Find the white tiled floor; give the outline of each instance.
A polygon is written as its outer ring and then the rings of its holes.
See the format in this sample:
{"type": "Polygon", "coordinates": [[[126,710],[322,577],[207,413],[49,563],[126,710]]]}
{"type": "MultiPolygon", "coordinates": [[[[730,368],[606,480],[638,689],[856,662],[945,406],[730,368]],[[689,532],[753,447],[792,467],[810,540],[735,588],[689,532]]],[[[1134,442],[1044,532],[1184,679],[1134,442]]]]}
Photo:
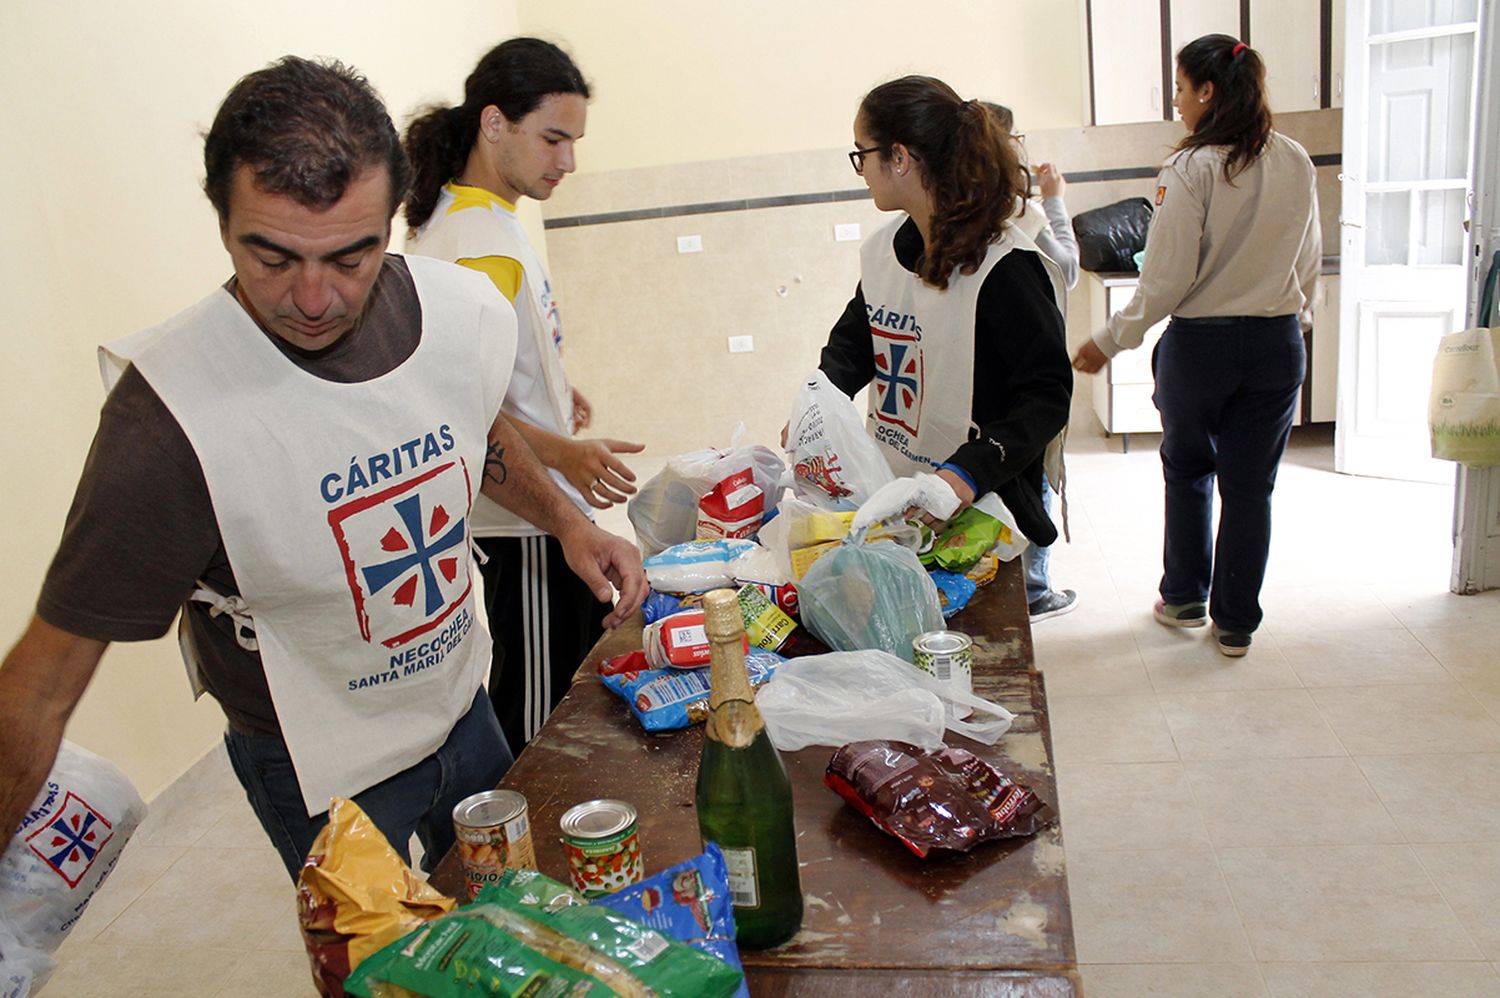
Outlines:
{"type": "MultiPolygon", "coordinates": [[[[1078,433],[1070,443],[1071,544],[1057,545],[1054,581],[1082,594],[1077,612],[1037,625],[1035,651],[1048,685],[1079,961],[1089,998],[1136,996],[1495,996],[1500,988],[1500,591],[1467,598],[1448,594],[1452,488],[1337,476],[1327,430],[1298,431],[1280,476],[1264,625],[1244,660],[1220,657],[1203,631],[1168,631],[1149,617],[1160,563],[1161,483],[1154,436],[1132,439],[1132,450],[1078,433]]],[[[47,997],[312,995],[288,881],[256,825],[220,749],[160,797],[111,879],[63,948],[47,997]]]]}

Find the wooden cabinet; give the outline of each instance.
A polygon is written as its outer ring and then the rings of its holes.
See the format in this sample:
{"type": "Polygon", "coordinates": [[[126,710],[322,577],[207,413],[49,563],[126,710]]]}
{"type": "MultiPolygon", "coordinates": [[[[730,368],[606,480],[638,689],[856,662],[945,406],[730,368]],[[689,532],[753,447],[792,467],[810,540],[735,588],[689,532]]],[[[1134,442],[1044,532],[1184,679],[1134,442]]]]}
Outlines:
{"type": "Polygon", "coordinates": [[[1109,0],[1090,4],[1091,91],[1096,126],[1164,119],[1164,109],[1171,105],[1171,93],[1163,94],[1163,60],[1160,0],[1109,0]]]}
{"type": "Polygon", "coordinates": [[[1268,93],[1271,109],[1277,113],[1318,109],[1321,105],[1322,44],[1321,33],[1321,4],[1313,0],[1254,0],[1250,5],[1250,38],[1266,64],[1268,93]]]}
{"type": "MultiPolygon", "coordinates": [[[[1170,319],[1165,319],[1149,328],[1139,348],[1120,352],[1091,380],[1092,408],[1107,435],[1121,434],[1125,451],[1129,449],[1131,433],[1160,433],[1160,419],[1151,397],[1155,387],[1150,357],[1170,319]]],[[[1339,274],[1330,272],[1320,278],[1312,331],[1308,337],[1308,373],[1293,425],[1334,421],[1336,415],[1339,336],[1339,274]]],[[[1134,295],[1138,280],[1138,275],[1085,273],[1088,335],[1104,327],[1107,317],[1122,309],[1134,295]]]]}
{"type": "Polygon", "coordinates": [[[1170,5],[1171,51],[1168,55],[1175,73],[1175,53],[1190,42],[1205,35],[1219,33],[1238,38],[1241,33],[1241,12],[1239,0],[1178,0],[1170,5]]]}
{"type": "Polygon", "coordinates": [[[1241,38],[1248,19],[1248,40],[1262,56],[1267,66],[1267,87],[1273,112],[1301,111],[1342,105],[1344,4],[1338,0],[1236,0],[1091,0],[1087,7],[1093,124],[1100,125],[1171,120],[1176,50],[1200,36],[1217,32],[1241,38]],[[1325,25],[1325,5],[1331,17],[1325,25]]]}
{"type": "MultiPolygon", "coordinates": [[[[1130,433],[1159,433],[1161,429],[1159,415],[1151,399],[1154,383],[1151,367],[1151,354],[1169,320],[1162,320],[1148,330],[1140,347],[1117,354],[1092,380],[1093,410],[1106,433],[1123,435],[1123,446],[1128,450],[1130,433]]],[[[1085,276],[1089,284],[1089,327],[1091,331],[1101,329],[1108,317],[1123,308],[1135,293],[1139,278],[1134,274],[1104,275],[1091,273],[1085,276]]]]}

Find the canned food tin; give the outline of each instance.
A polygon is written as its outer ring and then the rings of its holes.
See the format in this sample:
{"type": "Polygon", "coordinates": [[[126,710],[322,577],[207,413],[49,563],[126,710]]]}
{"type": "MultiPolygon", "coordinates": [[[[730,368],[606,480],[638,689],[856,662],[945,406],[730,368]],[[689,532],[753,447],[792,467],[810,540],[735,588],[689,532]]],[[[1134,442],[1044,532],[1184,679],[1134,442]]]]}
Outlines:
{"type": "Polygon", "coordinates": [[[515,790],[493,790],[472,795],[455,806],[453,815],[459,858],[466,882],[467,896],[471,901],[486,884],[496,882],[506,869],[536,869],[536,862],[525,797],[515,790]]]}
{"type": "MultiPolygon", "coordinates": [[[[916,666],[963,694],[972,693],[972,640],[962,632],[944,630],[923,633],[913,639],[914,658],[916,666]]],[[[950,704],[949,710],[955,718],[962,719],[972,714],[972,708],[961,705],[955,707],[950,704]]]]}
{"type": "Polygon", "coordinates": [[[641,881],[645,873],[637,827],[637,812],[633,806],[623,801],[603,799],[577,804],[559,819],[568,861],[572,886],[586,897],[596,897],[641,881]]]}

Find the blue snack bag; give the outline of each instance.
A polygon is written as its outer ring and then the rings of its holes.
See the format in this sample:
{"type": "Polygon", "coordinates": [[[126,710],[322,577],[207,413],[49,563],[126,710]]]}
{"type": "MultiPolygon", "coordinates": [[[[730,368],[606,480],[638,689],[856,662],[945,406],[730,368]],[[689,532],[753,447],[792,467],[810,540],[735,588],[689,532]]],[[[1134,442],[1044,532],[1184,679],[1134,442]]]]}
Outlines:
{"type": "MultiPolygon", "coordinates": [[[[742,969],[735,938],[735,923],[724,858],[718,844],[710,842],[702,854],[666,869],[636,884],[592,900],[592,904],[605,906],[629,918],[710,954],[737,969],[742,969]]],[[[732,998],[750,998],[747,986],[742,982],[732,998]]]]}
{"type": "Polygon", "coordinates": [[[964,575],[940,569],[933,569],[928,572],[938,590],[941,612],[945,619],[951,617],[966,607],[978,589],[976,583],[964,575]]]}
{"type": "Polygon", "coordinates": [[[644,623],[649,625],[657,620],[675,613],[691,606],[701,605],[701,598],[652,591],[642,605],[644,623]]]}
{"type": "MultiPolygon", "coordinates": [[[[599,666],[599,676],[605,687],[624,700],[645,730],[655,732],[681,729],[708,719],[709,667],[650,669],[643,652],[638,651],[606,660],[599,666]]],[[[776,667],[785,658],[772,652],[752,648],[747,655],[747,669],[751,685],[758,687],[773,675],[776,667]]]]}

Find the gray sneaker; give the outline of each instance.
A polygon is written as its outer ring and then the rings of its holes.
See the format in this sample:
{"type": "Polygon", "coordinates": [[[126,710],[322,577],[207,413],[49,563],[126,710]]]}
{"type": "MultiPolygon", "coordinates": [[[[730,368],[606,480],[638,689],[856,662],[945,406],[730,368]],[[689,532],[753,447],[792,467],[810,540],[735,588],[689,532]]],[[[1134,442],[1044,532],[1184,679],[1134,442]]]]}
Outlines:
{"type": "Polygon", "coordinates": [[[1051,590],[1031,603],[1028,608],[1029,618],[1031,623],[1066,614],[1076,609],[1078,598],[1076,592],[1069,589],[1059,590],[1051,590]]]}

